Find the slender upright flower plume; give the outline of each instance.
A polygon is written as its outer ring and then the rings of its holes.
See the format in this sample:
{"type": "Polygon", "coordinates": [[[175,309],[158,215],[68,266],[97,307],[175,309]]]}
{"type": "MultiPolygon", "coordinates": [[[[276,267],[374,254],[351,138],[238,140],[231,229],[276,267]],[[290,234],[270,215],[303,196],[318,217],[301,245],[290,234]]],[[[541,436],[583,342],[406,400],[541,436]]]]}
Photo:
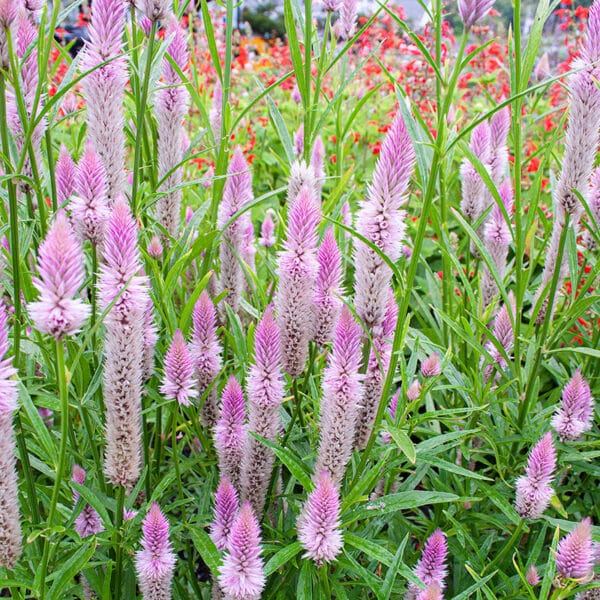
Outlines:
{"type": "Polygon", "coordinates": [[[67,148],[62,144],[60,150],[59,155],[55,167],[55,176],[57,201],[60,206],[64,205],[68,201],[75,189],[75,183],[77,167],[67,148]]]}
{"type": "Polygon", "coordinates": [[[298,538],[306,552],[303,556],[313,559],[317,566],[333,561],[341,551],[343,544],[342,535],[340,529],[340,500],[339,493],[327,472],[323,471],[319,474],[314,491],[310,493],[297,522],[298,538]]]}
{"type": "MultiPolygon", "coordinates": [[[[254,361],[249,371],[247,381],[247,392],[249,404],[249,419],[248,430],[272,442],[276,441],[281,424],[279,413],[280,406],[283,401],[285,389],[281,370],[279,330],[273,316],[272,309],[268,307],[256,329],[254,341],[254,361]]],[[[241,483],[242,499],[251,503],[255,513],[260,519],[262,515],[268,486],[271,478],[274,461],[273,451],[251,436],[247,436],[243,454],[241,483]]]]}
{"type": "Polygon", "coordinates": [[[203,291],[197,301],[193,313],[193,326],[191,350],[194,367],[194,374],[198,388],[198,396],[200,400],[204,399],[201,412],[202,422],[205,426],[211,429],[216,424],[218,416],[217,395],[214,382],[221,368],[221,346],[217,337],[217,318],[214,305],[207,292],[203,291]]]}
{"type": "Polygon", "coordinates": [[[22,543],[18,496],[18,483],[16,469],[16,453],[15,436],[13,426],[13,413],[18,409],[17,382],[13,377],[17,371],[12,365],[12,359],[6,357],[9,346],[7,316],[4,305],[0,300],[0,568],[12,569],[21,555],[22,543]]]}
{"type": "Polygon", "coordinates": [[[152,23],[162,20],[164,20],[172,9],[172,2],[168,0],[138,0],[137,6],[152,23]]]}
{"type": "Polygon", "coordinates": [[[336,21],[335,28],[336,33],[341,39],[346,40],[350,38],[354,35],[356,28],[356,23],[358,8],[358,0],[340,0],[339,5],[339,19],[336,21]]]}
{"type": "Polygon", "coordinates": [[[0,68],[4,69],[8,69],[10,65],[9,58],[9,52],[7,31],[11,30],[17,18],[19,5],[19,0],[0,0],[0,68]]]}
{"type": "MultiPolygon", "coordinates": [[[[83,538],[103,532],[104,528],[100,517],[96,510],[90,505],[85,503],[83,508],[75,520],[75,531],[83,538]]],[[[84,485],[86,478],[86,471],[78,465],[74,465],[73,470],[72,481],[80,485],[84,485]]],[[[73,497],[74,503],[77,503],[80,494],[75,490],[73,490],[73,497]]]]}
{"type": "Polygon", "coordinates": [[[430,355],[422,362],[421,369],[421,373],[425,378],[429,378],[437,376],[441,374],[441,369],[439,355],[436,351],[430,355]]]}
{"type": "Polygon", "coordinates": [[[526,576],[527,581],[531,586],[535,586],[539,584],[541,580],[537,569],[535,565],[531,565],[528,570],[526,576]]]}
{"type": "Polygon", "coordinates": [[[313,291],[318,270],[318,264],[316,255],[317,235],[317,228],[320,218],[320,211],[313,194],[313,189],[304,184],[288,213],[287,237],[283,250],[279,256],[279,283],[277,295],[277,318],[281,335],[282,366],[291,377],[298,377],[304,369],[308,353],[308,345],[314,330],[313,301],[313,291]]]}
{"type": "Polygon", "coordinates": [[[222,117],[222,88],[220,82],[217,80],[214,87],[213,94],[213,101],[212,106],[209,112],[209,120],[216,143],[218,148],[221,139],[222,117]]]}
{"type": "Polygon", "coordinates": [[[596,1],[590,6],[588,16],[587,27],[583,45],[581,52],[581,58],[586,64],[598,67],[597,63],[600,59],[600,4],[596,1]]]}
{"type": "Polygon", "coordinates": [[[361,330],[348,309],[344,306],[335,329],[332,352],[323,376],[323,392],[320,410],[320,439],[315,470],[315,482],[320,476],[322,471],[327,471],[334,485],[340,484],[352,452],[359,402],[362,390],[360,368],[362,358],[361,351],[361,330]]]}
{"type": "Polygon", "coordinates": [[[540,517],[548,506],[554,492],[550,484],[553,478],[553,473],[556,466],[556,453],[552,439],[552,433],[548,432],[531,451],[526,469],[526,475],[518,478],[516,482],[516,495],[515,508],[521,517],[534,519],[540,517]]]}
{"type": "Polygon", "coordinates": [[[425,592],[429,591],[429,595],[422,595],[423,591],[414,584],[410,584],[408,592],[406,596],[406,600],[412,600],[418,598],[430,598],[442,597],[441,594],[445,587],[445,578],[447,574],[447,543],[445,534],[439,529],[430,536],[426,542],[420,559],[414,569],[414,573],[427,587],[425,592]],[[438,596],[430,594],[437,591],[438,596]]]}
{"type": "Polygon", "coordinates": [[[315,332],[314,339],[317,344],[322,345],[331,340],[333,328],[339,317],[342,305],[341,295],[342,275],[342,258],[332,228],[328,228],[317,253],[319,268],[314,290],[315,321],[315,332]]]}
{"type": "Polygon", "coordinates": [[[126,59],[122,53],[126,3],[122,0],[95,0],[93,4],[91,22],[88,27],[89,41],[85,48],[80,65],[81,73],[94,69],[82,79],[82,90],[86,101],[88,134],[89,139],[100,156],[106,172],[108,188],[108,199],[113,202],[125,189],[125,144],[123,102],[128,76],[126,59]],[[107,61],[111,61],[98,68],[97,66],[107,61]]]}
{"type": "MultiPolygon", "coordinates": [[[[589,189],[586,199],[592,214],[588,227],[592,230],[600,231],[600,167],[596,167],[592,173],[589,189]]],[[[593,249],[597,247],[597,243],[595,237],[589,229],[584,230],[584,236],[583,243],[586,248],[593,249]]]]}
{"type": "MultiPolygon", "coordinates": [[[[516,317],[515,312],[515,301],[513,293],[509,292],[509,304],[502,305],[495,318],[493,329],[493,335],[510,361],[514,343],[514,332],[512,323],[516,317]]],[[[507,361],[500,349],[490,340],[486,343],[486,348],[492,357],[492,363],[486,366],[484,373],[485,382],[487,382],[496,368],[499,371],[505,371],[508,365],[507,361]]]]}
{"type": "Polygon", "coordinates": [[[228,176],[224,188],[222,200],[219,206],[218,225],[220,229],[226,228],[223,232],[223,238],[219,246],[221,271],[220,280],[222,290],[226,291],[226,296],[224,302],[228,304],[234,312],[238,311],[240,299],[244,283],[244,276],[240,261],[243,249],[244,232],[242,219],[238,219],[226,226],[228,222],[239,210],[252,201],[253,197],[251,171],[240,147],[238,147],[235,151],[228,168],[228,176]]]}
{"type": "Polygon", "coordinates": [[[594,409],[594,402],[589,385],[582,375],[580,370],[576,370],[575,374],[563,390],[562,399],[562,404],[558,407],[551,424],[557,433],[561,441],[578,439],[585,432],[591,429],[594,409]]]}
{"type": "Polygon", "coordinates": [[[576,580],[582,583],[588,582],[593,577],[594,561],[594,554],[591,533],[591,522],[590,518],[585,518],[578,524],[576,528],[559,542],[556,555],[556,567],[558,575],[561,579],[569,579],[576,580]]]}
{"type": "MultiPolygon", "coordinates": [[[[465,158],[460,169],[462,185],[462,190],[461,209],[464,215],[472,222],[476,222],[485,210],[486,204],[487,188],[481,177],[474,166],[468,158],[465,158]]],[[[490,127],[487,121],[483,121],[472,132],[470,143],[470,150],[487,169],[491,161],[491,138],[490,127]]]]}
{"type": "MultiPolygon", "coordinates": [[[[162,67],[164,86],[156,92],[155,109],[157,123],[158,175],[162,182],[159,189],[161,193],[156,205],[157,220],[166,230],[171,237],[176,237],[180,222],[180,213],[182,190],[178,188],[182,182],[183,174],[182,167],[176,166],[182,161],[184,153],[183,134],[183,121],[189,109],[189,94],[186,88],[181,85],[182,81],[170,62],[164,57],[162,67]]],[[[174,36],[166,52],[180,69],[185,72],[189,61],[189,52],[185,32],[174,17],[169,20],[166,30],[166,36],[174,36]]],[[[145,4],[160,4],[157,2],[145,4]]]]}
{"type": "Polygon", "coordinates": [[[290,174],[288,182],[286,201],[288,207],[293,205],[302,187],[308,185],[315,195],[315,200],[317,200],[317,184],[312,166],[305,163],[304,160],[295,160],[290,167],[290,174]]]}
{"type": "Polygon", "coordinates": [[[324,156],[325,150],[322,138],[319,134],[315,140],[311,156],[311,164],[316,181],[316,186],[317,196],[320,197],[324,181],[326,174],[324,166],[324,156]]]}
{"type": "Polygon", "coordinates": [[[246,410],[243,391],[236,379],[232,376],[227,383],[222,394],[221,412],[214,431],[215,446],[218,458],[220,474],[228,478],[238,491],[240,490],[241,467],[243,456],[243,452],[247,434],[247,429],[245,425],[246,410]]]}
{"type": "Polygon", "coordinates": [[[231,531],[228,552],[224,557],[219,576],[219,584],[227,599],[236,600],[259,600],[265,585],[265,578],[260,546],[261,540],[259,524],[252,510],[250,503],[244,503],[231,531]]]}
{"type": "Polygon", "coordinates": [[[136,569],[143,600],[171,600],[171,584],[176,558],[169,540],[169,523],[158,505],[153,503],[142,524],[142,538],[141,543],[143,550],[136,552],[136,569]]]}
{"type": "Polygon", "coordinates": [[[274,234],[275,230],[275,224],[271,212],[268,210],[261,225],[261,235],[259,239],[259,244],[264,247],[268,248],[274,246],[276,242],[276,239],[274,234]]]}
{"type": "Polygon", "coordinates": [[[197,396],[197,391],[195,382],[192,376],[194,368],[191,355],[180,329],[176,330],[170,347],[165,357],[165,374],[162,385],[160,389],[167,399],[176,399],[178,403],[186,406],[190,405],[190,400],[197,396]]]}
{"type": "Polygon", "coordinates": [[[75,190],[77,194],[73,199],[70,205],[74,222],[83,239],[88,239],[91,243],[96,245],[102,242],[109,215],[109,211],[107,199],[107,187],[105,170],[99,155],[89,142],[79,164],[75,179],[75,190]]]}
{"type": "Polygon", "coordinates": [[[226,477],[222,476],[219,485],[215,494],[214,520],[210,528],[210,535],[218,550],[225,550],[229,544],[229,538],[234,523],[237,517],[239,510],[239,501],[237,491],[231,483],[226,477]]]}
{"type": "Polygon", "coordinates": [[[106,230],[103,253],[105,263],[101,270],[99,285],[99,304],[101,310],[105,310],[114,302],[105,319],[103,391],[106,410],[106,437],[107,443],[104,469],[110,483],[131,488],[139,477],[141,465],[141,402],[144,361],[144,331],[149,297],[146,277],[138,275],[141,265],[137,241],[137,225],[127,204],[119,200],[113,206],[106,230]]]}
{"type": "Polygon", "coordinates": [[[463,21],[465,28],[470,28],[487,14],[494,4],[495,0],[458,0],[458,11],[462,21],[463,21]]]}
{"type": "Polygon", "coordinates": [[[154,369],[154,355],[156,344],[158,340],[158,331],[154,319],[154,302],[148,293],[144,315],[143,346],[143,382],[148,381],[152,376],[154,369]]]}
{"type": "Polygon", "coordinates": [[[301,123],[298,129],[294,135],[294,152],[297,158],[301,160],[304,150],[304,127],[302,123],[301,123]]]}
{"type": "MultiPolygon", "coordinates": [[[[415,153],[405,125],[399,112],[391,125],[382,145],[372,182],[368,188],[366,200],[362,202],[357,218],[357,231],[375,245],[394,262],[400,258],[405,230],[404,218],[405,212],[400,208],[406,203],[408,185],[415,161],[415,153]]],[[[362,242],[357,242],[355,252],[355,304],[357,313],[367,327],[377,333],[384,319],[388,298],[388,290],[392,275],[391,270],[378,253],[362,242]]]]}
{"type": "Polygon", "coordinates": [[[89,315],[90,309],[80,298],[74,298],[84,282],[84,259],[82,250],[63,211],[59,211],[51,228],[38,251],[38,266],[39,278],[34,278],[34,285],[40,293],[40,300],[29,304],[29,314],[37,330],[51,335],[58,339],[76,333],[89,315]]]}

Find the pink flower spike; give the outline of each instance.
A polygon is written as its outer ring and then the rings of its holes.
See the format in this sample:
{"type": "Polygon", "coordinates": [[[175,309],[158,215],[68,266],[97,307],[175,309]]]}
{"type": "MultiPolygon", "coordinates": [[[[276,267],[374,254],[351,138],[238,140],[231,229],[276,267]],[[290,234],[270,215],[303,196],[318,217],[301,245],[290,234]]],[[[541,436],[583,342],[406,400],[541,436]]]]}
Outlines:
{"type": "Polygon", "coordinates": [[[176,559],[169,538],[169,523],[158,505],[153,503],[142,524],[142,538],[141,543],[143,550],[136,552],[136,569],[141,590],[144,598],[160,600],[167,600],[171,598],[171,582],[176,559]]]}
{"type": "Polygon", "coordinates": [[[412,402],[418,399],[420,395],[422,387],[418,379],[414,379],[408,388],[406,392],[408,400],[412,402]]]}
{"type": "Polygon", "coordinates": [[[76,165],[73,159],[64,144],[60,148],[59,156],[55,166],[55,174],[57,201],[60,206],[64,205],[74,192],[75,187],[76,165]]]}
{"type": "Polygon", "coordinates": [[[526,475],[518,478],[516,482],[516,493],[515,508],[521,517],[534,519],[540,517],[548,506],[554,492],[550,484],[553,478],[553,473],[556,466],[556,453],[552,439],[552,433],[548,432],[532,450],[530,454],[526,470],[526,475]]]}
{"type": "Polygon", "coordinates": [[[228,552],[224,557],[218,580],[221,587],[226,597],[232,600],[258,600],[266,584],[263,568],[263,562],[260,556],[261,552],[261,544],[260,527],[249,503],[244,503],[231,531],[228,552]]]}
{"type": "MultiPolygon", "coordinates": [[[[445,585],[444,581],[447,574],[446,562],[447,558],[447,544],[445,535],[439,528],[430,536],[426,542],[420,559],[414,569],[414,574],[427,586],[436,586],[440,592],[444,590],[445,585]]],[[[416,585],[410,584],[409,589],[416,595],[420,590],[416,585]]],[[[429,598],[429,596],[424,596],[424,598],[429,598]]]]}
{"type": "Polygon", "coordinates": [[[271,247],[275,245],[276,241],[274,234],[275,228],[275,224],[273,220],[272,213],[268,210],[261,226],[261,235],[259,239],[259,244],[264,247],[271,247]]]}
{"type": "Polygon", "coordinates": [[[589,581],[593,576],[594,558],[593,546],[591,536],[591,522],[590,518],[585,518],[578,524],[576,528],[559,542],[556,554],[556,566],[559,577],[565,579],[572,579],[577,580],[582,583],[589,581]]]}
{"type": "Polygon", "coordinates": [[[578,439],[583,433],[591,429],[594,406],[594,402],[589,385],[583,377],[580,370],[576,370],[574,376],[564,388],[562,398],[562,402],[553,418],[551,423],[558,435],[561,441],[578,439]]]}
{"type": "MultiPolygon", "coordinates": [[[[80,514],[76,517],[74,527],[81,538],[87,537],[91,535],[95,535],[105,530],[100,517],[94,508],[88,504],[85,504],[80,514]]],[[[84,485],[86,477],[86,471],[77,464],[73,465],[72,481],[80,485],[84,485]]],[[[79,498],[79,493],[73,489],[73,499],[76,504],[79,498]]]]}
{"type": "Polygon", "coordinates": [[[176,399],[180,405],[190,406],[190,398],[196,398],[198,393],[195,387],[196,384],[193,378],[193,364],[190,352],[181,331],[178,328],[175,332],[171,345],[165,357],[165,376],[160,391],[164,394],[167,399],[176,399]]]}
{"type": "Polygon", "coordinates": [[[84,259],[82,250],[64,213],[60,211],[38,251],[38,262],[39,278],[34,278],[34,285],[40,293],[40,300],[29,304],[29,314],[38,330],[51,335],[58,339],[76,333],[89,315],[90,309],[80,298],[75,298],[84,280],[84,259]]]}
{"type": "Polygon", "coordinates": [[[215,495],[214,520],[210,528],[210,535],[218,550],[223,550],[227,549],[231,531],[239,510],[239,501],[237,492],[233,486],[227,478],[222,476],[215,495]]]}
{"type": "Polygon", "coordinates": [[[163,247],[159,237],[157,235],[153,235],[147,247],[147,251],[149,255],[153,258],[158,260],[162,257],[163,247]]]}
{"type": "Polygon", "coordinates": [[[532,586],[534,586],[538,585],[540,581],[540,577],[537,569],[535,565],[531,565],[528,570],[526,575],[526,579],[528,583],[532,586]]]}
{"type": "Polygon", "coordinates": [[[424,360],[421,366],[421,372],[424,378],[429,378],[434,377],[441,374],[441,369],[439,355],[437,352],[434,352],[424,360]]]}
{"type": "Polygon", "coordinates": [[[587,24],[587,28],[585,37],[581,52],[581,58],[589,65],[599,66],[597,64],[600,59],[600,3],[594,2],[589,9],[587,24]]]}
{"type": "Polygon", "coordinates": [[[17,372],[12,363],[12,358],[7,358],[6,355],[9,349],[8,326],[8,320],[6,310],[3,301],[0,299],[0,417],[11,415],[18,407],[17,382],[13,377],[17,372]]]}
{"type": "Polygon", "coordinates": [[[142,11],[149,20],[154,23],[165,19],[170,11],[172,3],[168,0],[139,0],[136,4],[138,8],[142,11]]]}
{"type": "Polygon", "coordinates": [[[470,28],[478,21],[486,15],[494,4],[495,0],[458,0],[458,12],[466,28],[470,28]]]}
{"type": "Polygon", "coordinates": [[[326,471],[322,471],[319,476],[314,491],[310,493],[297,522],[298,538],[306,552],[303,556],[313,559],[318,567],[325,562],[332,562],[340,552],[343,546],[343,541],[340,529],[340,500],[339,493],[326,471]]]}

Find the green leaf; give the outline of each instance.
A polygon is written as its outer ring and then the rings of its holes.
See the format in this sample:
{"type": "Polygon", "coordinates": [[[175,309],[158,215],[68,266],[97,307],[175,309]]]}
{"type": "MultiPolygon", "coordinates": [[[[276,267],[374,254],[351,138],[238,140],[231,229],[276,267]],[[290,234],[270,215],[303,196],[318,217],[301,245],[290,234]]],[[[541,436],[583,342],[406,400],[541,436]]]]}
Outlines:
{"type": "Polygon", "coordinates": [[[94,537],[92,541],[84,543],[71,556],[53,576],[54,581],[48,595],[48,600],[58,600],[65,597],[64,593],[67,586],[72,585],[74,578],[89,561],[96,549],[96,541],[94,537]]]}
{"type": "Polygon", "coordinates": [[[297,584],[296,595],[297,600],[313,600],[313,574],[312,563],[309,561],[305,561],[300,571],[297,584]]]}
{"type": "Polygon", "coordinates": [[[365,553],[368,557],[381,563],[388,567],[394,563],[394,555],[378,543],[373,542],[368,539],[357,536],[349,532],[344,534],[344,542],[348,545],[353,547],[365,553]]]}
{"type": "Polygon", "coordinates": [[[387,424],[385,428],[400,449],[412,464],[416,464],[416,448],[408,435],[402,430],[392,424],[387,424]]]}
{"type": "Polygon", "coordinates": [[[381,597],[385,600],[389,600],[392,594],[394,584],[399,571],[403,565],[402,560],[405,547],[409,538],[408,532],[398,547],[392,564],[387,571],[381,590],[381,597]]]}
{"type": "Polygon", "coordinates": [[[200,527],[190,527],[190,533],[194,546],[212,573],[216,575],[221,564],[221,555],[209,535],[200,527]]]}
{"type": "Polygon", "coordinates": [[[424,454],[419,454],[419,460],[425,463],[439,468],[446,471],[459,475],[462,477],[488,481],[492,481],[490,478],[459,466],[449,461],[447,461],[438,457],[424,454]]]}
{"type": "Polygon", "coordinates": [[[286,563],[296,556],[302,549],[302,545],[297,541],[281,549],[272,556],[266,564],[264,568],[265,577],[268,577],[286,563]]]}

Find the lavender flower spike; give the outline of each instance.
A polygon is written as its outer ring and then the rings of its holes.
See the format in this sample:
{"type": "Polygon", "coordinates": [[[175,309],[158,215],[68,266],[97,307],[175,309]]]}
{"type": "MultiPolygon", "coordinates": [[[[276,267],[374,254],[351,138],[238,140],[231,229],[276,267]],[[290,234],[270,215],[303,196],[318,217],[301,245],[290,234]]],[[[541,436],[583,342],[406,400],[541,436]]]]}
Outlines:
{"type": "Polygon", "coordinates": [[[274,246],[276,242],[276,239],[274,235],[275,229],[275,224],[273,220],[272,214],[269,210],[267,212],[261,226],[261,236],[259,239],[259,244],[264,247],[268,248],[274,246]]]}
{"type": "Polygon", "coordinates": [[[7,316],[3,303],[0,300],[0,568],[12,569],[20,556],[22,548],[22,538],[19,511],[18,490],[18,483],[16,469],[16,457],[15,436],[13,426],[13,413],[18,409],[17,382],[14,378],[16,370],[12,365],[12,359],[6,357],[9,346],[7,316]]]}
{"type": "Polygon", "coordinates": [[[458,0],[458,12],[464,24],[465,28],[469,28],[486,15],[494,4],[495,0],[458,0]]]}
{"type": "Polygon", "coordinates": [[[340,498],[337,490],[327,472],[323,471],[319,474],[314,491],[309,496],[297,521],[298,537],[306,552],[303,557],[308,557],[314,560],[317,566],[321,566],[325,562],[332,562],[340,552],[343,546],[343,541],[340,529],[340,498]]]}
{"type": "Polygon", "coordinates": [[[221,368],[221,347],[217,337],[216,311],[214,305],[207,292],[203,291],[197,301],[193,313],[192,355],[195,371],[194,375],[198,386],[198,395],[201,400],[205,396],[201,414],[203,424],[207,427],[212,429],[216,423],[218,418],[217,395],[213,384],[221,368]]]}
{"type": "Polygon", "coordinates": [[[243,457],[243,451],[247,434],[245,423],[246,412],[243,391],[236,379],[232,376],[227,383],[222,394],[221,414],[215,428],[214,435],[215,445],[219,462],[219,468],[221,475],[228,478],[238,491],[240,490],[241,464],[243,457]]]}
{"type": "Polygon", "coordinates": [[[243,287],[243,272],[240,262],[243,249],[244,236],[243,219],[238,219],[226,226],[229,221],[239,210],[252,201],[253,197],[252,184],[252,176],[242,151],[238,146],[231,160],[228,169],[228,176],[224,187],[223,196],[219,207],[218,222],[218,228],[223,229],[223,238],[220,244],[220,258],[221,272],[220,281],[222,290],[227,291],[225,301],[231,307],[233,311],[237,312],[243,287]]]}
{"type": "Polygon", "coordinates": [[[87,239],[96,245],[102,242],[106,225],[109,215],[109,210],[107,200],[107,187],[105,170],[101,160],[91,143],[88,143],[84,154],[79,163],[75,179],[75,189],[77,193],[71,203],[73,219],[79,232],[83,239],[87,239]]]}
{"type": "Polygon", "coordinates": [[[362,358],[361,353],[361,330],[348,309],[344,306],[335,330],[332,352],[323,377],[323,392],[320,411],[320,439],[315,470],[315,481],[320,477],[322,471],[326,470],[334,484],[338,485],[342,479],[352,451],[358,410],[358,403],[361,397],[362,388],[359,370],[362,358]]]}
{"type": "MultiPolygon", "coordinates": [[[[254,362],[249,371],[247,381],[247,391],[249,403],[249,431],[254,433],[270,441],[275,441],[281,426],[279,411],[285,392],[283,377],[281,371],[279,330],[273,316],[272,309],[268,307],[256,329],[254,341],[254,362]]],[[[252,437],[247,436],[242,461],[242,475],[241,480],[242,498],[251,502],[255,513],[259,519],[262,515],[267,491],[271,477],[274,460],[273,452],[263,444],[252,437]]]]}
{"type": "Polygon", "coordinates": [[[34,285],[40,293],[40,300],[29,304],[29,314],[38,330],[51,335],[58,339],[76,333],[89,315],[90,309],[80,298],[74,298],[83,284],[84,276],[83,252],[64,213],[60,211],[57,215],[51,228],[38,251],[38,262],[39,278],[34,278],[34,285]]]}
{"type": "MultiPolygon", "coordinates": [[[[74,527],[78,534],[83,538],[102,532],[104,528],[100,517],[96,510],[90,505],[85,503],[83,509],[76,518],[74,527]]],[[[84,485],[86,477],[86,471],[78,465],[74,465],[73,470],[72,481],[80,485],[84,485]]],[[[78,492],[74,489],[73,494],[74,503],[77,503],[79,496],[78,492]]]]}
{"type": "Polygon", "coordinates": [[[340,0],[339,9],[339,18],[336,24],[336,32],[338,36],[344,40],[351,38],[354,34],[356,27],[356,21],[358,9],[358,0],[340,0]]]}
{"type": "Polygon", "coordinates": [[[102,311],[112,305],[105,319],[103,391],[106,410],[106,448],[104,469],[110,483],[131,488],[139,477],[141,465],[141,402],[145,355],[144,342],[145,318],[149,297],[146,277],[138,275],[141,267],[140,255],[137,245],[137,225],[127,204],[119,200],[114,205],[107,225],[103,252],[104,264],[101,270],[99,285],[99,304],[102,311]]]}
{"type": "Polygon", "coordinates": [[[137,6],[152,23],[165,19],[169,13],[172,7],[172,3],[168,0],[138,0],[137,6]]]}
{"type": "Polygon", "coordinates": [[[60,206],[64,205],[72,195],[75,189],[76,165],[67,149],[63,144],[60,149],[59,155],[55,167],[55,174],[57,201],[60,206]]]}
{"type": "MultiPolygon", "coordinates": [[[[408,185],[415,160],[415,153],[405,125],[399,112],[391,125],[383,144],[371,185],[369,185],[366,199],[362,204],[357,217],[357,231],[375,245],[394,262],[400,258],[402,250],[402,242],[405,233],[404,212],[401,208],[406,202],[408,185]]],[[[384,319],[388,297],[388,290],[392,272],[381,256],[362,242],[357,242],[355,252],[356,277],[355,284],[355,301],[356,311],[367,327],[376,333],[384,319]]]]}
{"type": "Polygon", "coordinates": [[[239,511],[239,502],[238,495],[235,489],[228,479],[224,475],[221,479],[215,495],[214,520],[210,528],[210,535],[218,550],[224,550],[228,547],[231,531],[239,511]]]}
{"type": "MultiPolygon", "coordinates": [[[[514,294],[509,292],[509,305],[502,305],[496,316],[494,321],[493,334],[500,346],[505,352],[510,360],[514,342],[514,332],[512,322],[516,317],[515,312],[515,303],[514,294]]],[[[487,365],[484,372],[485,381],[487,382],[495,369],[505,371],[508,365],[507,361],[499,348],[490,341],[486,344],[486,348],[491,355],[493,360],[491,364],[487,365]]]]}
{"type": "Polygon", "coordinates": [[[170,347],[165,358],[165,376],[160,391],[164,394],[167,399],[176,399],[178,403],[186,406],[190,406],[190,399],[196,397],[198,393],[193,378],[193,362],[184,338],[179,328],[175,333],[170,347]]]}
{"type": "MultiPolygon", "coordinates": [[[[469,159],[465,158],[461,166],[462,193],[461,204],[461,209],[464,215],[472,222],[477,221],[485,210],[486,206],[486,200],[487,188],[481,177],[469,159]]],[[[472,133],[470,143],[470,149],[473,153],[485,167],[489,167],[491,160],[491,135],[489,123],[485,121],[475,127],[472,133]]]]}
{"type": "Polygon", "coordinates": [[[315,332],[314,339],[317,344],[322,345],[330,341],[334,325],[337,321],[342,307],[341,295],[342,273],[342,260],[341,253],[337,245],[332,228],[328,228],[317,253],[317,260],[319,264],[319,269],[315,284],[314,294],[315,316],[315,332]]]}
{"type": "Polygon", "coordinates": [[[556,568],[559,577],[563,579],[573,579],[583,583],[587,582],[593,577],[594,561],[594,555],[591,534],[591,522],[590,518],[585,518],[579,523],[575,529],[559,542],[556,555],[556,568]]]}
{"type": "Polygon", "coordinates": [[[282,362],[284,370],[292,377],[298,377],[304,369],[308,353],[308,344],[314,330],[313,305],[313,290],[318,269],[316,254],[317,236],[317,227],[320,217],[320,210],[314,197],[313,189],[304,184],[289,211],[287,236],[283,251],[279,257],[279,284],[277,294],[277,318],[281,335],[282,362]]]}
{"type": "Polygon", "coordinates": [[[324,181],[326,174],[324,166],[324,156],[325,150],[322,138],[319,134],[315,140],[311,156],[311,164],[316,181],[316,186],[317,196],[320,197],[324,181]]]}
{"type": "MultiPolygon", "coordinates": [[[[447,544],[445,535],[439,528],[430,536],[426,542],[420,559],[414,569],[414,573],[427,587],[434,586],[441,592],[445,586],[444,580],[447,574],[446,562],[447,558],[447,544]]],[[[419,597],[420,588],[413,584],[410,584],[406,600],[419,597]]],[[[427,595],[423,598],[430,598],[427,595]]]]}
{"type": "Polygon", "coordinates": [[[20,4],[19,0],[0,0],[0,68],[4,69],[8,69],[10,65],[8,40],[7,31],[12,29],[17,18],[18,10],[20,4]]]}
{"type": "Polygon", "coordinates": [[[136,569],[143,600],[171,600],[171,584],[176,558],[169,540],[169,523],[158,505],[153,503],[142,524],[142,530],[143,536],[141,542],[143,549],[136,553],[136,569]]]}
{"type": "Polygon", "coordinates": [[[261,540],[259,524],[252,510],[250,503],[245,503],[242,507],[238,517],[233,526],[230,536],[229,551],[224,557],[219,576],[219,584],[228,600],[259,600],[265,585],[265,578],[263,570],[263,562],[260,556],[261,552],[260,544],[261,540]]]}
{"type": "Polygon", "coordinates": [[[548,432],[532,450],[530,454],[525,476],[519,477],[516,482],[516,495],[515,508],[521,517],[534,519],[540,517],[547,507],[554,493],[553,489],[550,485],[556,464],[556,453],[552,439],[552,433],[548,432]]]}
{"type": "Polygon", "coordinates": [[[576,370],[575,374],[568,384],[564,388],[562,396],[562,404],[558,409],[552,420],[552,426],[557,433],[561,441],[578,439],[584,432],[591,429],[594,407],[594,402],[589,385],[583,377],[580,370],[576,370]]]}
{"type": "Polygon", "coordinates": [[[582,58],[587,64],[597,66],[600,59],[600,3],[596,1],[590,7],[588,15],[587,28],[584,42],[581,53],[582,58]]]}

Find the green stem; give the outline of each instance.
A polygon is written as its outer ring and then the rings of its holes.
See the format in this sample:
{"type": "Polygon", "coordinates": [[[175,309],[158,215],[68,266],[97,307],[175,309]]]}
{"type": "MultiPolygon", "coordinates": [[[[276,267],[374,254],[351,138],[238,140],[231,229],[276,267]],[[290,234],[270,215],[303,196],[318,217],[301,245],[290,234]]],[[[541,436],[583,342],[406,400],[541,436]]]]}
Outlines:
{"type": "Polygon", "coordinates": [[[112,542],[115,559],[115,571],[112,592],[112,600],[120,600],[121,596],[121,584],[123,568],[123,555],[122,532],[123,516],[125,497],[125,489],[122,485],[117,488],[117,504],[115,518],[115,526],[112,537],[112,542]]]}
{"type": "MultiPolygon", "coordinates": [[[[312,39],[312,11],[311,13],[312,1],[305,0],[305,19],[304,42],[304,76],[306,105],[304,108],[304,160],[309,165],[310,159],[312,118],[313,110],[311,95],[311,69],[312,63],[311,59],[312,39]]],[[[318,88],[315,93],[318,99],[318,88]]]]}
{"type": "Polygon", "coordinates": [[[509,551],[514,547],[521,535],[524,525],[524,521],[525,520],[521,519],[518,524],[513,533],[508,541],[492,561],[485,566],[481,574],[482,578],[486,572],[488,572],[492,570],[496,564],[499,564],[509,551]]]}

